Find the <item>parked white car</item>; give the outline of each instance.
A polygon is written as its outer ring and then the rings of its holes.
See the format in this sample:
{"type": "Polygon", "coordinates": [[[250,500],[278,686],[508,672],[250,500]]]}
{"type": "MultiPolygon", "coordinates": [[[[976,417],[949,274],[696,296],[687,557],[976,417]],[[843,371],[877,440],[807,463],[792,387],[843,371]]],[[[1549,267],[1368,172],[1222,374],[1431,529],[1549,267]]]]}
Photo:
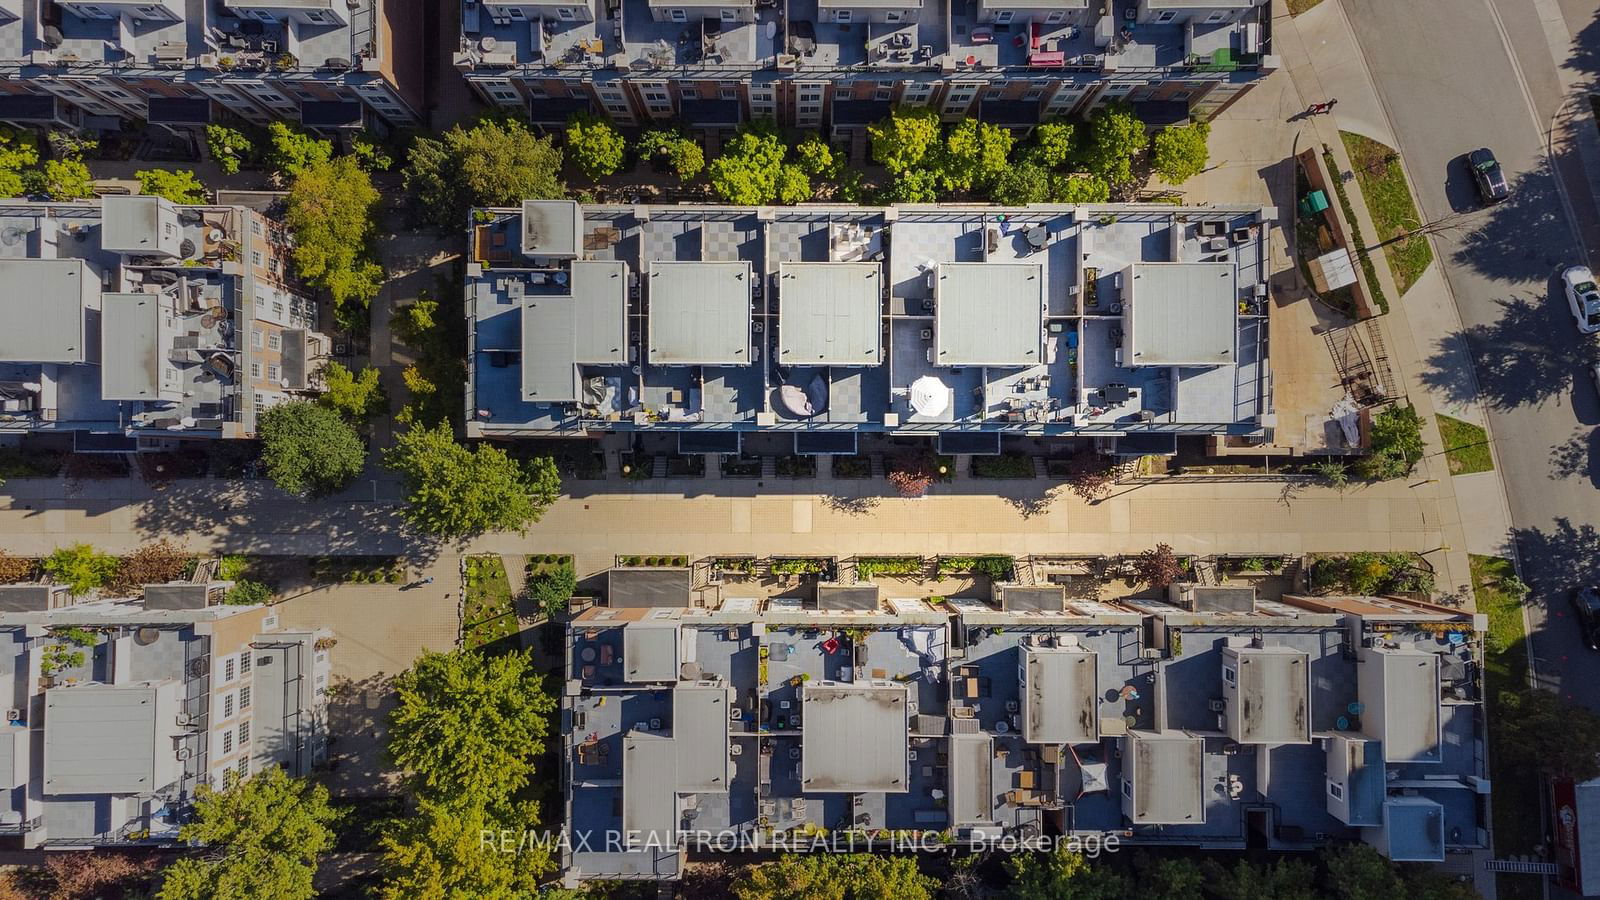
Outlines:
{"type": "Polygon", "coordinates": [[[1575,266],[1567,269],[1563,274],[1563,285],[1576,326],[1580,332],[1587,334],[1600,333],[1600,290],[1590,269],[1584,266],[1575,266]]]}

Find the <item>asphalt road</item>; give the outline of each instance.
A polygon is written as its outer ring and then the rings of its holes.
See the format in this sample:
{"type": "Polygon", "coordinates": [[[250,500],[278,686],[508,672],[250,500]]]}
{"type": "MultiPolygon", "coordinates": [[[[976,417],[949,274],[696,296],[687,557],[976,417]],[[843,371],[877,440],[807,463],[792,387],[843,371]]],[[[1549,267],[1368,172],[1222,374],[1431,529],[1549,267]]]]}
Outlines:
{"type": "MultiPolygon", "coordinates": [[[[1545,130],[1564,100],[1557,64],[1590,81],[1600,76],[1600,5],[1593,0],[1551,0],[1543,10],[1557,9],[1583,48],[1575,58],[1554,60],[1535,0],[1343,0],[1397,136],[1426,221],[1449,223],[1434,239],[1473,353],[1478,387],[1486,404],[1507,490],[1524,577],[1536,588],[1532,615],[1535,663],[1540,678],[1571,698],[1600,710],[1600,655],[1583,648],[1570,619],[1567,595],[1575,584],[1600,584],[1600,397],[1586,371],[1599,354],[1595,338],[1578,335],[1559,285],[1560,270],[1580,259],[1576,234],[1600,233],[1574,158],[1546,160],[1545,130]],[[1479,147],[1491,147],[1507,171],[1516,194],[1500,206],[1481,211],[1460,155],[1479,147]],[[1560,186],[1579,198],[1574,211],[1563,203],[1560,186]]],[[[1470,392],[1467,374],[1445,366],[1424,375],[1448,391],[1470,392]]]]}

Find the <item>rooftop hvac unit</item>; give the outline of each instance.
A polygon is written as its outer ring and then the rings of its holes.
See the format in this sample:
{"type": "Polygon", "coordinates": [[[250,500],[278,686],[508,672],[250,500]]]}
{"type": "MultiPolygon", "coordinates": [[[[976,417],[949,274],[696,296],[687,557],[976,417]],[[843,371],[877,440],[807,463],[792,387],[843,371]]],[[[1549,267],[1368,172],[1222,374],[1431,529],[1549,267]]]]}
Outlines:
{"type": "Polygon", "coordinates": [[[179,712],[176,716],[176,724],[180,727],[189,727],[195,724],[195,717],[191,714],[187,712],[179,712]]]}
{"type": "Polygon", "coordinates": [[[6,719],[8,723],[15,724],[24,724],[24,711],[20,708],[8,708],[6,715],[6,719]]]}
{"type": "Polygon", "coordinates": [[[193,755],[192,749],[186,746],[177,748],[176,753],[176,758],[180,761],[188,761],[193,755]]]}

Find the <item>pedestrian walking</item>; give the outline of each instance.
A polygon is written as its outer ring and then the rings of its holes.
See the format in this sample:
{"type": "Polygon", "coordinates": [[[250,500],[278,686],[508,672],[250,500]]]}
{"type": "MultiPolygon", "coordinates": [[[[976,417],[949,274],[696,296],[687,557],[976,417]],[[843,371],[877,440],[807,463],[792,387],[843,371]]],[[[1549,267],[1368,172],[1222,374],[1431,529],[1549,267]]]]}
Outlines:
{"type": "Polygon", "coordinates": [[[427,576],[422,582],[422,584],[427,585],[434,583],[435,579],[433,576],[427,576]]]}

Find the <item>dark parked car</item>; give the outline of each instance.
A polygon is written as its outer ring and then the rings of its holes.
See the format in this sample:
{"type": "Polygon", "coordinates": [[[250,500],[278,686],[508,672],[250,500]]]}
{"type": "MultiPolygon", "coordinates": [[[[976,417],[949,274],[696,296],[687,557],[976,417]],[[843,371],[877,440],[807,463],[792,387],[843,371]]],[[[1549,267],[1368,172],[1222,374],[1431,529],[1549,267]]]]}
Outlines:
{"type": "Polygon", "coordinates": [[[1574,591],[1571,598],[1574,613],[1578,621],[1584,643],[1591,649],[1600,651],[1600,591],[1592,587],[1586,587],[1574,591]]]}
{"type": "Polygon", "coordinates": [[[1503,170],[1492,152],[1485,147],[1468,153],[1468,162],[1472,172],[1479,195],[1487,203],[1497,203],[1510,197],[1510,189],[1503,170]]]}

